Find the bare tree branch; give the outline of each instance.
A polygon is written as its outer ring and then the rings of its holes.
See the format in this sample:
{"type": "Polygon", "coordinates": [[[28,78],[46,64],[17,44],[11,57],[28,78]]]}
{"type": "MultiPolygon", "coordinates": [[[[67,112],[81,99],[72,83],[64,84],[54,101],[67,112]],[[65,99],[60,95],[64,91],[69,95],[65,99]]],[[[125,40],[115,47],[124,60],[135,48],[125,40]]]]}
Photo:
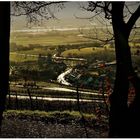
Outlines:
{"type": "Polygon", "coordinates": [[[28,15],[32,13],[38,12],[41,8],[42,8],[56,4],[61,4],[65,3],[60,1],[52,2],[38,2],[34,1],[36,2],[12,2],[12,7],[14,7],[14,10],[11,12],[14,12],[10,14],[14,16],[28,15]]]}
{"type": "Polygon", "coordinates": [[[92,19],[97,16],[101,14],[101,10],[100,12],[95,14],[95,15],[88,17],[80,17],[74,14],[74,17],[78,19],[85,19],[89,20],[92,19]]]}
{"type": "Polygon", "coordinates": [[[104,13],[105,14],[105,18],[110,19],[111,19],[111,2],[95,2],[91,1],[93,2],[89,2],[88,7],[83,7],[83,9],[84,9],[91,12],[95,11],[95,13],[104,13]]]}
{"type": "Polygon", "coordinates": [[[125,6],[125,7],[129,13],[130,14],[132,15],[134,13],[130,11],[130,9],[126,3],[125,6]]]}
{"type": "Polygon", "coordinates": [[[57,6],[57,10],[64,8],[64,3],[66,2],[62,1],[49,1],[51,2],[43,1],[38,1],[40,2],[34,1],[27,1],[29,2],[25,1],[21,2],[17,1],[19,2],[11,2],[11,15],[14,16],[26,16],[27,19],[29,23],[34,23],[39,22],[43,19],[47,19],[47,20],[51,18],[57,19],[54,14],[55,12],[56,11],[51,11],[53,10],[49,8],[52,7],[53,5],[53,7],[57,6]]]}
{"type": "Polygon", "coordinates": [[[140,4],[139,6],[135,12],[134,12],[130,18],[127,23],[128,31],[130,34],[131,30],[139,17],[140,17],[140,4]]]}
{"type": "Polygon", "coordinates": [[[105,44],[109,43],[110,41],[114,40],[114,36],[108,37],[110,38],[102,39],[99,37],[98,36],[98,30],[97,32],[95,27],[94,37],[92,34],[92,36],[88,34],[83,33],[82,29],[79,30],[81,34],[82,34],[84,38],[87,38],[93,40],[99,41],[104,43],[105,44]]]}

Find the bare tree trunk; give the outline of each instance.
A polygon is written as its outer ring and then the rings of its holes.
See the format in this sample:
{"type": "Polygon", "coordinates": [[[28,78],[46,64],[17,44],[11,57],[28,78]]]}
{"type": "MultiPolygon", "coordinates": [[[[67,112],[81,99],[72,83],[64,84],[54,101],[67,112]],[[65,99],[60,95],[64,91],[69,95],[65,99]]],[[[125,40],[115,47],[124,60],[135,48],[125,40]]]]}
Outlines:
{"type": "Polygon", "coordinates": [[[5,106],[6,96],[8,94],[9,80],[9,46],[10,30],[10,2],[0,2],[0,68],[1,66],[0,71],[0,129],[2,124],[2,119],[3,111],[5,110],[5,106]]]}
{"type": "Polygon", "coordinates": [[[133,84],[135,91],[135,98],[133,102],[131,104],[129,108],[129,116],[128,114],[129,118],[129,128],[130,126],[129,131],[130,137],[136,138],[140,138],[140,130],[138,129],[140,126],[140,78],[138,77],[136,76],[138,75],[134,75],[131,80],[132,85],[133,84]]]}
{"type": "MultiPolygon", "coordinates": [[[[114,89],[112,95],[110,97],[110,101],[111,105],[110,110],[110,136],[113,137],[126,137],[125,133],[128,133],[124,131],[126,131],[127,122],[128,108],[127,104],[128,94],[129,85],[128,76],[128,68],[126,64],[125,66],[125,60],[119,56],[119,60],[116,55],[117,61],[116,78],[114,85],[114,89]]],[[[117,42],[121,40],[117,39],[115,40],[116,44],[116,47],[123,47],[123,44],[118,44],[117,42]]],[[[123,53],[119,55],[125,55],[123,53]]]]}
{"type": "Polygon", "coordinates": [[[110,130],[109,136],[112,137],[140,137],[140,134],[139,129],[137,129],[140,125],[140,111],[139,107],[140,105],[140,90],[139,83],[140,85],[140,80],[136,75],[133,68],[132,64],[130,46],[129,48],[128,39],[130,34],[130,30],[128,30],[128,26],[127,25],[123,20],[123,16],[124,2],[117,3],[113,2],[112,5],[112,21],[115,40],[116,60],[117,61],[116,78],[114,88],[114,90],[110,98],[111,105],[110,110],[110,116],[109,120],[110,130]],[[135,99],[133,103],[132,103],[129,108],[127,104],[128,100],[128,91],[130,82],[132,83],[135,89],[136,93],[135,99]],[[132,77],[131,79],[128,77],[132,77]]]}
{"type": "Polygon", "coordinates": [[[129,71],[132,67],[131,68],[132,61],[131,63],[131,58],[128,42],[128,38],[127,29],[123,20],[123,11],[124,5],[123,1],[120,5],[120,3],[112,3],[112,21],[114,34],[115,40],[116,60],[117,64],[116,75],[116,79],[114,84],[114,90],[110,98],[111,107],[110,108],[110,120],[109,118],[110,124],[109,122],[110,128],[110,137],[127,137],[128,134],[127,129],[128,122],[127,118],[128,112],[128,104],[127,106],[128,93],[129,85],[128,76],[130,72],[129,71]]]}

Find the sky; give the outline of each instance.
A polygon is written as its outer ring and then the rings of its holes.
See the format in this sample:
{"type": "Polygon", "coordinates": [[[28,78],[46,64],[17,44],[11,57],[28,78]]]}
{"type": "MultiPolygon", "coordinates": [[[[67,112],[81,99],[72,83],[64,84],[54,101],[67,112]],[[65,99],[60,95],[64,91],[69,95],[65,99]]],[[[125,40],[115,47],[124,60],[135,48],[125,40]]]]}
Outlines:
{"type": "MultiPolygon", "coordinates": [[[[84,11],[80,8],[81,5],[85,5],[88,3],[86,2],[66,2],[65,5],[65,7],[61,10],[58,11],[53,9],[54,8],[50,9],[54,12],[54,14],[57,19],[53,19],[45,20],[42,22],[44,23],[40,25],[47,28],[51,27],[51,28],[55,27],[57,28],[74,27],[85,27],[90,26],[92,25],[90,21],[86,19],[78,19],[81,18],[90,17],[94,14],[93,13],[84,11]],[[77,18],[78,17],[80,18],[77,18]]],[[[18,29],[27,28],[27,22],[25,17],[21,16],[19,17],[12,17],[12,29],[18,29]]],[[[31,25],[34,26],[36,25],[31,25]]]]}
{"type": "MultiPolygon", "coordinates": [[[[55,19],[43,20],[43,23],[41,24],[39,23],[41,27],[48,28],[69,28],[78,27],[84,28],[82,27],[97,26],[106,26],[102,23],[104,22],[105,23],[105,21],[101,21],[103,22],[101,23],[98,21],[101,20],[97,17],[92,20],[92,21],[86,18],[91,17],[95,14],[94,13],[88,12],[84,10],[81,9],[81,5],[87,5],[88,2],[84,1],[77,1],[79,2],[74,1],[68,2],[68,1],[64,4],[64,8],[63,9],[58,11],[58,8],[50,7],[51,10],[54,14],[57,19],[55,19]],[[78,18],[75,17],[80,17],[78,18]]],[[[16,29],[24,29],[30,27],[28,26],[27,25],[27,21],[25,17],[21,16],[17,17],[12,17],[12,26],[11,26],[13,30],[16,29]]],[[[136,5],[133,1],[133,4],[133,6],[131,6],[130,10],[133,11],[134,8],[135,10],[136,5]]],[[[30,26],[32,27],[36,26],[34,25],[30,26]]],[[[131,3],[128,5],[132,5],[131,3]]]]}

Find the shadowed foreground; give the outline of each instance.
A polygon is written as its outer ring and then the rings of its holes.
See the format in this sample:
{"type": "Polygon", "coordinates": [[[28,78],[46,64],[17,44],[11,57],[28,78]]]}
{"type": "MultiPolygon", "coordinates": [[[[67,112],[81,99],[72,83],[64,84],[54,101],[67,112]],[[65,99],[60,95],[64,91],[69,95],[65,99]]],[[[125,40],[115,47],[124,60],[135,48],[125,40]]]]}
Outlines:
{"type": "MultiPolygon", "coordinates": [[[[30,114],[30,115],[19,113],[15,114],[17,113],[9,112],[11,113],[5,113],[4,118],[2,129],[2,133],[1,137],[6,138],[86,138],[86,135],[84,126],[82,122],[82,120],[79,116],[75,116],[69,115],[65,113],[56,113],[52,115],[48,116],[38,114],[34,116],[30,114]]],[[[87,122],[86,123],[86,128],[88,133],[88,137],[96,138],[101,137],[107,137],[108,132],[108,128],[107,123],[105,120],[100,120],[100,121],[95,118],[88,117],[87,119],[86,117],[87,122]]]]}

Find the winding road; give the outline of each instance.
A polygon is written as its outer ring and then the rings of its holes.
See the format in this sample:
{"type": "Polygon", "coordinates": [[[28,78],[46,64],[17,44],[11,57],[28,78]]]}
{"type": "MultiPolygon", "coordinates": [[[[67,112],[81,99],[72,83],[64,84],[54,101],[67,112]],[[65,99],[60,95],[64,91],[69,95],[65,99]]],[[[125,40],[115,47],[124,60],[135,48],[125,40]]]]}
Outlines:
{"type": "Polygon", "coordinates": [[[57,81],[62,84],[65,85],[70,86],[72,85],[65,80],[65,76],[70,73],[71,73],[72,69],[71,67],[70,69],[69,69],[58,76],[57,81]]]}
{"type": "MultiPolygon", "coordinates": [[[[33,96],[32,95],[32,99],[34,100],[38,99],[37,100],[55,101],[70,101],[77,102],[77,99],[65,98],[59,98],[45,97],[37,96],[39,97],[33,96]]],[[[98,100],[97,98],[92,100],[82,99],[78,100],[81,102],[104,102],[104,101],[100,99],[100,97],[104,96],[101,94],[96,92],[82,91],[78,91],[81,94],[87,94],[98,96],[99,98],[98,100]]],[[[71,86],[71,84],[70,83],[66,81],[65,76],[70,73],[72,72],[72,68],[70,68],[58,76],[57,81],[59,83],[64,85],[71,86]]],[[[53,87],[39,87],[42,89],[57,91],[61,91],[70,92],[76,93],[77,92],[76,90],[67,88],[53,87]]],[[[28,95],[18,95],[17,98],[22,99],[30,99],[28,95]]],[[[34,57],[38,57],[38,55],[34,55],[30,54],[26,55],[27,54],[17,54],[20,55],[34,57]]],[[[106,63],[106,66],[111,65],[113,65],[117,62],[109,62],[111,63],[106,63]]],[[[10,97],[15,98],[16,98],[16,95],[10,95],[10,97]]],[[[21,85],[17,85],[15,86],[23,88],[23,86],[21,85]]],[[[54,54],[53,58],[57,58],[54,54]]],[[[46,57],[48,56],[44,56],[42,57],[46,57]]],[[[106,94],[104,95],[105,97],[106,95],[106,94]]],[[[73,59],[75,59],[74,57],[73,59]]],[[[79,59],[80,61],[80,58],[79,59]]]]}

